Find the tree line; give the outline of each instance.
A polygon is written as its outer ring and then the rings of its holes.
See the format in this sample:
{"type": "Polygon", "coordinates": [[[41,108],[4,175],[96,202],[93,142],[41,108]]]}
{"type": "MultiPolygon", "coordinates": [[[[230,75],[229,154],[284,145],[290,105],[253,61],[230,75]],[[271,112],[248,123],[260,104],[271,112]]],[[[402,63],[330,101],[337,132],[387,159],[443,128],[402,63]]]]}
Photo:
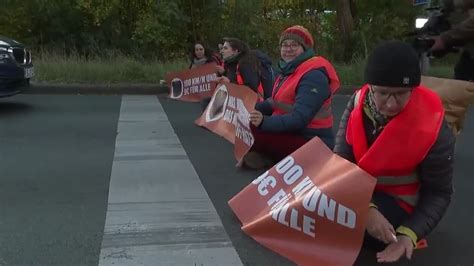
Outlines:
{"type": "Polygon", "coordinates": [[[298,24],[307,27],[314,36],[316,49],[318,53],[338,62],[349,62],[366,57],[374,45],[381,40],[394,39],[403,39],[405,33],[413,29],[415,17],[423,12],[423,8],[413,6],[413,0],[284,0],[279,1],[267,0],[0,0],[0,35],[14,38],[28,45],[37,51],[51,51],[67,55],[73,53],[86,57],[102,57],[113,56],[119,53],[147,60],[171,60],[186,57],[190,46],[196,40],[203,41],[212,48],[216,48],[218,42],[224,37],[237,37],[249,43],[250,47],[264,50],[275,58],[278,56],[278,41],[280,32],[289,25],[298,24]]]}

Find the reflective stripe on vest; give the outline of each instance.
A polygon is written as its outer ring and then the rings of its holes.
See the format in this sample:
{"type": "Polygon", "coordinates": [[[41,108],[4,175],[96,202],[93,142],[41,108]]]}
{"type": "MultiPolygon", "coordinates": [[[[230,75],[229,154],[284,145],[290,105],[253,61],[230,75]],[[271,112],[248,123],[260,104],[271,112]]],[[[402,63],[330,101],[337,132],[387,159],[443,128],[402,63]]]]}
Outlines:
{"type": "Polygon", "coordinates": [[[416,206],[417,203],[419,198],[419,194],[414,194],[416,195],[392,195],[398,199],[407,203],[413,207],[416,206]]]}
{"type": "MultiPolygon", "coordinates": [[[[412,194],[403,195],[389,192],[395,188],[408,185],[419,186],[419,179],[417,175],[413,174],[414,175],[400,176],[385,176],[377,177],[377,185],[386,188],[390,188],[389,191],[384,191],[387,189],[380,189],[383,191],[397,199],[405,202],[413,207],[417,204],[419,196],[418,189],[416,193],[412,194]]],[[[376,187],[376,191],[378,190],[376,187]]]]}
{"type": "MultiPolygon", "coordinates": [[[[331,105],[323,105],[313,118],[314,119],[326,119],[331,117],[332,115],[332,110],[331,105]]],[[[287,112],[288,113],[292,112],[293,110],[294,105],[288,104],[281,102],[276,101],[272,101],[273,106],[274,106],[287,112]]]]}

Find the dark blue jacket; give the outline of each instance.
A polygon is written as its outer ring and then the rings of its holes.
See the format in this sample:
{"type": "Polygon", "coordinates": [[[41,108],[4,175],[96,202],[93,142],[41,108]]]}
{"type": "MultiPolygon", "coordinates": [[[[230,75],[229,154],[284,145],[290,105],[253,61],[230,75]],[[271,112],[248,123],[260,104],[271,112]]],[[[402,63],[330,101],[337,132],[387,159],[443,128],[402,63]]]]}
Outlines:
{"type": "MultiPolygon", "coordinates": [[[[256,104],[256,110],[260,111],[264,116],[263,121],[259,128],[263,131],[268,132],[276,132],[297,133],[309,138],[316,136],[320,137],[331,149],[334,145],[334,136],[332,128],[316,129],[307,128],[307,126],[322,106],[324,102],[331,96],[329,85],[329,80],[328,76],[323,69],[316,69],[308,72],[302,77],[296,89],[296,97],[293,112],[282,115],[272,115],[273,110],[271,98],[256,104]]],[[[281,78],[280,83],[282,83],[301,63],[314,56],[313,50],[308,50],[291,62],[281,68],[281,78]]]]}

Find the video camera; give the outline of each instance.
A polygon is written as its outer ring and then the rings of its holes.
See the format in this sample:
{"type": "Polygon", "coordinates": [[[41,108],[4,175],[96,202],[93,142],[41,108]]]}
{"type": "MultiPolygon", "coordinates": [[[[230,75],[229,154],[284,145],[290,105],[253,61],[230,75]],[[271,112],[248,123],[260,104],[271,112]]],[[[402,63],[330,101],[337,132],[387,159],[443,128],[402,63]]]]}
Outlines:
{"type": "Polygon", "coordinates": [[[415,39],[411,42],[416,51],[420,54],[427,53],[431,56],[437,57],[441,57],[450,52],[455,52],[458,50],[453,47],[447,47],[441,51],[431,52],[430,50],[434,43],[432,37],[437,36],[451,28],[451,26],[447,18],[447,13],[445,10],[438,7],[431,7],[426,9],[428,14],[428,18],[418,18],[416,21],[416,29],[408,34],[408,36],[415,36],[415,39]]]}

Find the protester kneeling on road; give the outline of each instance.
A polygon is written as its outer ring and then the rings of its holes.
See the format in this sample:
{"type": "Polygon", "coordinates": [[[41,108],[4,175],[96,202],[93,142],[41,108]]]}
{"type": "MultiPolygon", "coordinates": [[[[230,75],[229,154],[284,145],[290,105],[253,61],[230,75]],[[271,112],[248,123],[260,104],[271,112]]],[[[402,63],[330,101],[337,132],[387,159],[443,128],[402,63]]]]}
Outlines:
{"type": "Polygon", "coordinates": [[[254,111],[250,113],[251,126],[255,141],[250,152],[244,158],[244,162],[247,167],[259,169],[267,167],[287,156],[299,148],[312,138],[316,136],[320,138],[332,149],[334,142],[334,135],[332,130],[333,118],[331,107],[332,96],[339,87],[339,79],[333,66],[325,58],[315,55],[313,48],[314,42],[311,33],[304,27],[296,25],[283,30],[279,40],[281,57],[278,65],[280,72],[273,87],[272,96],[264,101],[257,104],[254,111]]]}
{"type": "Polygon", "coordinates": [[[268,72],[268,66],[272,64],[271,59],[261,51],[257,50],[251,50],[248,44],[236,38],[224,38],[224,43],[221,52],[224,62],[224,72],[219,74],[225,75],[221,78],[228,82],[247,86],[254,91],[258,93],[261,99],[266,94],[265,89],[271,90],[272,83],[269,84],[266,82],[272,79],[268,76],[272,74],[268,72]]]}
{"type": "Polygon", "coordinates": [[[376,255],[378,262],[391,262],[399,260],[403,255],[410,259],[418,241],[426,236],[433,230],[444,215],[451,200],[453,171],[453,157],[455,138],[444,119],[444,111],[439,95],[420,84],[420,70],[418,57],[413,49],[407,44],[397,41],[390,41],[378,45],[369,57],[365,71],[366,84],[352,96],[342,117],[336,139],[335,153],[353,162],[376,178],[377,182],[372,198],[366,229],[365,244],[378,250],[376,255]]]}

